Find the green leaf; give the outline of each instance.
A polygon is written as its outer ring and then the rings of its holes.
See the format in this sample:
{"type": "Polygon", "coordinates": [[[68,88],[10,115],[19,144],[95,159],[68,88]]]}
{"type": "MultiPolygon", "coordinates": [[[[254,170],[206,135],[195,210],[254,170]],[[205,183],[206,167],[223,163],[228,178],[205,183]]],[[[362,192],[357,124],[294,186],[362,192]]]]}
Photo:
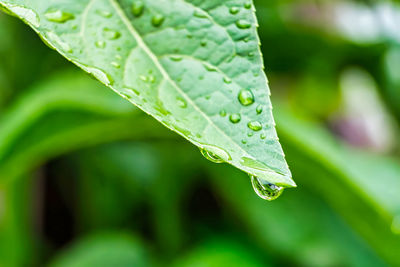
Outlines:
{"type": "Polygon", "coordinates": [[[295,187],[276,133],[266,76],[263,71],[263,65],[256,28],[257,23],[252,2],[247,0],[220,1],[176,0],[149,0],[145,1],[115,0],[91,0],[47,1],[1,0],[0,4],[9,12],[17,16],[32,27],[48,45],[141,109],[209,154],[267,182],[286,187],[295,187]]]}
{"type": "Polygon", "coordinates": [[[113,233],[103,233],[89,236],[80,241],[73,244],[73,246],[62,252],[49,266],[62,267],[97,266],[152,266],[148,251],[141,240],[129,234],[113,233]]]}

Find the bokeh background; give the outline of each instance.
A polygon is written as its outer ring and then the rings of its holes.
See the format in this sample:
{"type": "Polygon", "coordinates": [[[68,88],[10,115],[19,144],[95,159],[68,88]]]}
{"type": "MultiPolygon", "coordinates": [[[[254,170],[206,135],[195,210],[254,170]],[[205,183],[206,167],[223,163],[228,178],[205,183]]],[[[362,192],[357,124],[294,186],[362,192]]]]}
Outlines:
{"type": "Polygon", "coordinates": [[[0,266],[328,266],[400,266],[400,156],[399,141],[400,103],[400,4],[388,1],[326,1],[256,0],[263,54],[274,100],[274,112],[281,141],[298,188],[287,190],[278,200],[267,202],[257,197],[246,174],[225,165],[216,165],[203,158],[197,149],[107,89],[45,46],[29,28],[15,18],[0,13],[0,266]]]}

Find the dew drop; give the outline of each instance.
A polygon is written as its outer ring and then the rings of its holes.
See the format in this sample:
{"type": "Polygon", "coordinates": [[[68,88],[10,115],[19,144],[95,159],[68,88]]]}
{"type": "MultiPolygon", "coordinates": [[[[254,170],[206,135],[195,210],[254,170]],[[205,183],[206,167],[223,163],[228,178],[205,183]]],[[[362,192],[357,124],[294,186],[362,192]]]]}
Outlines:
{"type": "Polygon", "coordinates": [[[232,80],[228,77],[224,77],[223,79],[224,83],[229,84],[233,83],[232,82],[232,80]]]}
{"type": "Polygon", "coordinates": [[[260,131],[262,128],[262,124],[260,122],[256,121],[252,121],[248,123],[248,128],[249,128],[254,131],[260,131]]]}
{"type": "Polygon", "coordinates": [[[252,185],[254,190],[259,197],[265,200],[271,201],[277,199],[282,193],[284,189],[283,187],[280,187],[273,184],[265,183],[261,181],[256,177],[252,175],[250,175],[252,185]]]}
{"type": "Polygon", "coordinates": [[[104,84],[108,86],[113,84],[113,81],[111,77],[103,71],[97,68],[86,66],[84,65],[80,65],[82,69],[94,76],[97,79],[104,84]]]}
{"type": "Polygon", "coordinates": [[[121,34],[117,31],[107,28],[104,28],[103,31],[103,36],[108,39],[113,40],[120,38],[121,34]]]}
{"type": "Polygon", "coordinates": [[[266,140],[266,135],[265,134],[261,134],[260,137],[260,139],[264,140],[265,138],[266,140]]]}
{"type": "Polygon", "coordinates": [[[151,22],[154,27],[158,27],[161,26],[165,19],[165,17],[164,16],[160,14],[157,14],[153,16],[151,22]]]}
{"type": "Polygon", "coordinates": [[[249,21],[242,19],[241,19],[236,22],[236,26],[240,29],[247,29],[251,27],[251,23],[249,21]]]}
{"type": "Polygon", "coordinates": [[[182,97],[178,97],[176,98],[178,106],[181,108],[185,108],[187,107],[187,103],[182,97]]]}
{"type": "Polygon", "coordinates": [[[231,114],[229,118],[230,121],[235,124],[240,122],[241,120],[241,115],[237,113],[233,114],[231,114]]]}
{"type": "Polygon", "coordinates": [[[219,113],[219,114],[221,117],[225,117],[227,114],[225,110],[223,108],[219,113]]]}
{"type": "Polygon", "coordinates": [[[228,162],[231,160],[231,157],[227,151],[216,146],[208,145],[203,145],[201,149],[200,147],[200,150],[203,156],[207,159],[215,163],[219,163],[228,162]]]}
{"type": "Polygon", "coordinates": [[[74,15],[70,13],[65,12],[60,10],[48,10],[44,15],[47,20],[52,22],[61,23],[65,23],[66,21],[74,19],[74,15]]]}
{"type": "Polygon", "coordinates": [[[207,45],[207,41],[204,40],[200,42],[200,44],[203,48],[204,47],[207,45]]]}
{"type": "Polygon", "coordinates": [[[203,65],[207,71],[212,72],[216,72],[217,70],[217,68],[208,64],[206,64],[204,63],[203,65]]]}
{"type": "Polygon", "coordinates": [[[40,20],[38,15],[32,10],[23,6],[17,5],[8,4],[4,3],[5,6],[13,13],[31,25],[35,27],[39,27],[40,25],[40,20]]]}
{"type": "Polygon", "coordinates": [[[263,106],[262,105],[258,105],[256,108],[256,110],[257,114],[261,114],[263,111],[263,106]]]}
{"type": "Polygon", "coordinates": [[[150,75],[149,77],[149,81],[152,83],[155,83],[156,81],[156,77],[154,75],[150,75]]]}
{"type": "Polygon", "coordinates": [[[249,52],[248,55],[250,57],[254,57],[254,53],[253,52],[249,52]]]}
{"type": "Polygon", "coordinates": [[[254,103],[254,97],[253,93],[250,90],[244,89],[240,91],[238,97],[239,102],[244,106],[248,106],[254,103]]]}
{"type": "Polygon", "coordinates": [[[246,9],[250,9],[252,6],[251,2],[248,2],[244,4],[244,6],[246,9]]]}
{"type": "Polygon", "coordinates": [[[132,14],[136,17],[140,17],[143,13],[144,9],[144,5],[143,1],[138,0],[133,2],[131,10],[132,14]]]}
{"type": "Polygon", "coordinates": [[[244,139],[240,142],[242,142],[242,144],[247,144],[247,140],[244,139]]]}
{"type": "Polygon", "coordinates": [[[183,57],[182,56],[172,55],[174,56],[170,56],[170,59],[173,61],[177,62],[182,61],[183,57]]]}
{"type": "Polygon", "coordinates": [[[206,18],[208,17],[206,13],[204,12],[199,11],[201,10],[195,10],[193,14],[193,16],[200,18],[206,18]]]}
{"type": "Polygon", "coordinates": [[[235,15],[239,13],[240,9],[237,7],[231,7],[229,10],[229,12],[233,15],[235,15]]]}
{"type": "Polygon", "coordinates": [[[139,77],[142,81],[147,82],[149,81],[149,77],[144,75],[140,75],[139,77]]]}
{"type": "Polygon", "coordinates": [[[96,13],[105,18],[111,18],[113,14],[111,12],[104,10],[96,10],[96,13]]]}
{"type": "Polygon", "coordinates": [[[95,45],[97,48],[101,48],[102,49],[106,47],[106,42],[104,41],[97,41],[96,40],[95,45]]]}
{"type": "Polygon", "coordinates": [[[70,47],[68,43],[64,42],[59,36],[52,32],[47,32],[46,34],[48,38],[58,46],[62,51],[70,53],[73,52],[71,47],[70,47]]]}
{"type": "Polygon", "coordinates": [[[249,138],[250,137],[251,137],[255,134],[252,132],[250,132],[247,134],[249,138]]]}

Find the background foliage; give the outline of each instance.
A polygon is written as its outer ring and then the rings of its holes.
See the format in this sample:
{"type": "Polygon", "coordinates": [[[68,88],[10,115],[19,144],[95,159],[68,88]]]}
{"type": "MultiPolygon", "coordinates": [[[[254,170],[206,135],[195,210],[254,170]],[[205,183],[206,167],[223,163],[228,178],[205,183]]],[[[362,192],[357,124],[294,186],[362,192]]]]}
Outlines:
{"type": "Polygon", "coordinates": [[[298,188],[285,191],[278,200],[268,203],[258,198],[252,190],[247,176],[229,166],[212,164],[202,157],[198,150],[74,67],[55,52],[47,48],[35,34],[15,18],[0,13],[0,86],[0,266],[32,266],[45,264],[52,266],[145,266],[162,265],[183,266],[278,266],[373,266],[400,265],[400,175],[398,125],[400,118],[400,40],[397,28],[400,18],[400,6],[391,3],[363,4],[358,1],[261,1],[256,1],[263,52],[273,96],[278,132],[298,188]]]}

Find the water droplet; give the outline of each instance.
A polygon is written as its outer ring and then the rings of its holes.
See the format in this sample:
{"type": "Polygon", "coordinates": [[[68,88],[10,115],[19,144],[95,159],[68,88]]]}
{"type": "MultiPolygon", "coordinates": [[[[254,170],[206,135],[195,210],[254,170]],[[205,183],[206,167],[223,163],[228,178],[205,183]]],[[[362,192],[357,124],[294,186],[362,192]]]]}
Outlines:
{"type": "Polygon", "coordinates": [[[151,22],[154,27],[158,27],[161,26],[165,19],[163,15],[159,14],[157,14],[153,16],[151,22]]]}
{"type": "Polygon", "coordinates": [[[246,9],[250,9],[252,6],[251,2],[248,2],[244,4],[244,6],[246,9]]]}
{"type": "Polygon", "coordinates": [[[111,65],[116,68],[120,68],[122,66],[117,62],[111,62],[111,65]]]}
{"type": "Polygon", "coordinates": [[[181,97],[176,97],[177,102],[179,107],[182,108],[186,108],[187,106],[187,102],[181,97]]]}
{"type": "Polygon", "coordinates": [[[229,12],[233,15],[235,15],[239,13],[240,9],[237,7],[231,7],[229,10],[229,12]]]}
{"type": "Polygon", "coordinates": [[[204,47],[207,45],[207,41],[204,40],[200,42],[200,44],[203,48],[204,47]]]}
{"type": "Polygon", "coordinates": [[[174,55],[172,56],[170,56],[170,58],[172,61],[176,61],[177,62],[182,61],[183,57],[182,56],[174,55]]]}
{"type": "Polygon", "coordinates": [[[137,90],[133,88],[129,87],[125,87],[124,89],[128,91],[132,92],[136,95],[139,96],[140,94],[141,93],[137,90]]]}
{"type": "Polygon", "coordinates": [[[238,99],[241,104],[245,106],[248,106],[254,103],[254,97],[253,93],[250,90],[244,89],[239,92],[238,99]]]}
{"type": "Polygon", "coordinates": [[[244,139],[240,142],[242,142],[242,144],[247,144],[247,140],[244,139]]]}
{"type": "Polygon", "coordinates": [[[208,95],[204,97],[206,98],[204,99],[208,100],[212,97],[209,95],[208,95]]]}
{"type": "Polygon", "coordinates": [[[104,10],[96,10],[96,13],[105,18],[111,18],[113,14],[111,12],[104,10]]]}
{"type": "Polygon", "coordinates": [[[261,134],[260,137],[262,140],[266,139],[266,134],[261,134]]]}
{"type": "Polygon", "coordinates": [[[254,131],[260,131],[262,128],[262,126],[260,122],[256,121],[252,121],[248,123],[248,128],[249,128],[254,131]]]}
{"type": "Polygon", "coordinates": [[[66,21],[74,19],[74,15],[70,13],[65,12],[60,10],[48,10],[44,15],[48,21],[50,21],[58,23],[65,23],[66,21]]]}
{"type": "Polygon", "coordinates": [[[155,83],[156,81],[156,77],[154,75],[150,75],[149,77],[149,81],[152,83],[155,83]]]}
{"type": "Polygon", "coordinates": [[[250,137],[251,137],[255,134],[252,132],[250,132],[247,134],[249,138],[250,137]]]}
{"type": "Polygon", "coordinates": [[[250,57],[254,57],[254,53],[253,52],[249,52],[248,55],[250,57]]]}
{"type": "Polygon", "coordinates": [[[196,9],[193,14],[195,17],[202,18],[206,18],[208,17],[206,13],[196,9]]]}
{"type": "Polygon", "coordinates": [[[263,111],[263,106],[262,105],[258,105],[256,109],[257,114],[261,114],[263,111]]]}
{"type": "Polygon", "coordinates": [[[189,39],[192,39],[193,37],[193,35],[192,34],[188,34],[185,36],[189,39]]]}
{"type": "Polygon", "coordinates": [[[104,41],[96,41],[95,44],[96,47],[99,48],[105,48],[106,46],[106,42],[104,41]]]}
{"type": "Polygon", "coordinates": [[[203,64],[203,65],[207,71],[213,72],[217,71],[217,68],[211,65],[204,63],[203,64]]]}
{"type": "Polygon", "coordinates": [[[232,80],[228,77],[224,77],[223,79],[224,83],[229,84],[233,83],[232,82],[232,80]]]}
{"type": "Polygon", "coordinates": [[[259,197],[265,200],[271,201],[277,199],[282,193],[284,189],[283,187],[280,187],[273,184],[265,183],[256,177],[251,175],[250,176],[252,185],[254,190],[259,197]]]}
{"type": "Polygon", "coordinates": [[[49,38],[51,42],[55,43],[58,48],[61,48],[62,51],[70,53],[73,52],[71,48],[68,43],[64,42],[59,36],[54,33],[49,31],[49,32],[46,33],[47,37],[49,38]]]}
{"type": "Polygon", "coordinates": [[[236,123],[235,124],[240,122],[241,118],[241,115],[237,113],[233,114],[231,114],[229,118],[229,119],[232,123],[236,123]]]}
{"type": "Polygon", "coordinates": [[[236,26],[241,29],[247,29],[251,27],[251,23],[249,21],[242,19],[241,19],[236,22],[236,26]]]}
{"type": "Polygon", "coordinates": [[[80,67],[92,75],[97,79],[104,84],[108,86],[113,84],[113,81],[111,77],[103,71],[97,68],[87,66],[80,64],[80,67]]]}
{"type": "Polygon", "coordinates": [[[40,20],[38,15],[32,10],[23,6],[4,3],[2,4],[6,6],[6,8],[29,24],[35,27],[39,27],[40,25],[40,20]]]}
{"type": "Polygon", "coordinates": [[[225,110],[223,108],[219,113],[219,114],[221,117],[225,117],[227,114],[225,110]]]}
{"type": "Polygon", "coordinates": [[[103,31],[103,36],[108,39],[113,40],[120,38],[121,34],[117,31],[107,28],[104,28],[103,31]]]}
{"type": "Polygon", "coordinates": [[[231,160],[231,157],[227,151],[216,146],[208,145],[203,145],[201,149],[200,147],[200,150],[203,156],[209,160],[215,163],[219,163],[228,162],[231,160]]]}
{"type": "Polygon", "coordinates": [[[149,81],[149,77],[144,75],[140,75],[139,77],[142,81],[147,82],[149,81]]]}
{"type": "Polygon", "coordinates": [[[122,56],[120,55],[115,55],[115,58],[118,60],[122,60],[122,56]]]}
{"type": "Polygon", "coordinates": [[[138,1],[134,1],[132,5],[131,11],[134,16],[139,17],[143,14],[144,8],[145,5],[144,5],[143,1],[137,0],[138,1]]]}

